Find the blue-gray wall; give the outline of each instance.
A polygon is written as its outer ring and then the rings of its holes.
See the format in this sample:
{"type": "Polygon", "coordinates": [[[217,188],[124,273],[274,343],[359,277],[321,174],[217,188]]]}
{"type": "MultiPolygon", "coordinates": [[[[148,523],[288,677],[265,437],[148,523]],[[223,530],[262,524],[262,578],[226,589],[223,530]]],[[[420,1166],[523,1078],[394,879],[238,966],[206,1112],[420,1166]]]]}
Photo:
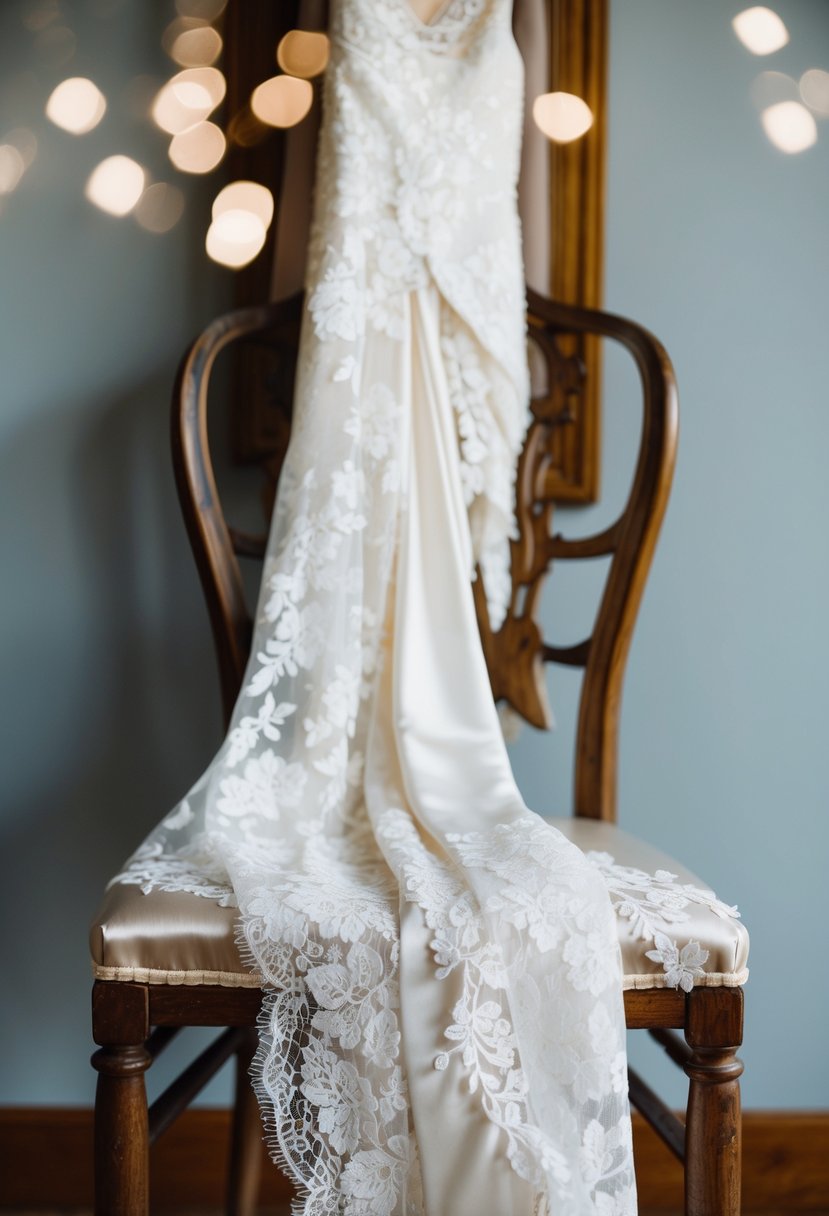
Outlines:
{"type": "MultiPolygon", "coordinates": [[[[739,904],[753,940],[747,989],[744,1098],[753,1107],[829,1107],[829,1055],[815,1048],[829,1019],[829,978],[820,963],[829,841],[829,640],[829,312],[829,119],[821,124],[817,146],[789,157],[767,142],[749,94],[756,75],[771,68],[797,78],[809,67],[829,68],[829,7],[824,0],[782,0],[774,5],[792,33],[789,47],[763,60],[749,54],[731,33],[730,18],[745,5],[718,0],[612,0],[606,305],[645,324],[662,339],[674,361],[680,390],[681,430],[676,481],[630,656],[622,716],[620,822],[682,859],[726,899],[739,904]]],[[[515,749],[515,763],[531,805],[567,807],[575,682],[567,671],[550,682],[561,728],[551,748],[529,736],[515,749]]],[[[607,365],[604,493],[618,506],[636,418],[633,374],[618,355],[607,365]]],[[[578,641],[589,588],[579,585],[559,601],[554,579],[546,603],[550,635],[578,641]]],[[[647,1074],[670,1077],[674,1103],[682,1098],[680,1084],[656,1047],[636,1035],[630,1053],[647,1074]]],[[[567,528],[586,531],[610,515],[606,506],[568,516],[567,528]]]]}
{"type": "Polygon", "coordinates": [[[0,144],[10,127],[30,126],[39,141],[38,156],[15,193],[0,203],[0,568],[0,680],[2,684],[2,962],[0,1103],[87,1103],[94,1091],[89,1058],[89,968],[85,929],[107,875],[182,791],[220,734],[220,717],[207,621],[176,503],[170,465],[167,416],[172,380],[183,347],[213,315],[228,306],[230,274],[211,267],[202,251],[213,182],[178,178],[188,197],[184,220],[166,236],[150,236],[131,219],[115,219],[95,209],[82,196],[86,178],[99,159],[118,152],[132,155],[161,179],[171,180],[165,140],[146,120],[146,99],[171,70],[160,49],[160,32],[175,13],[174,0],[97,0],[71,6],[77,52],[68,63],[55,67],[19,18],[40,5],[0,4],[0,144]],[[69,75],[90,75],[110,102],[104,121],[93,133],[73,138],[43,118],[43,105],[55,83],[69,75]]]}
{"type": "MultiPolygon", "coordinates": [[[[753,76],[770,66],[797,76],[808,67],[829,68],[829,10],[823,0],[782,0],[776,6],[792,32],[791,46],[763,62],[740,48],[729,27],[740,3],[613,0],[606,304],[651,326],[674,356],[682,395],[682,436],[675,488],[632,650],[623,713],[621,822],[682,857],[730,901],[740,902],[753,937],[745,1051],[748,1106],[829,1106],[827,1063],[812,1049],[829,1011],[829,985],[821,959],[823,876],[828,854],[824,728],[829,656],[823,623],[829,605],[827,351],[829,122],[813,150],[789,158],[771,148],[748,95],[753,76]],[[786,983],[810,987],[793,1033],[786,983]]],[[[2,967],[0,1103],[90,1102],[86,922],[106,877],[197,772],[219,736],[218,700],[206,619],[174,500],[167,450],[166,402],[177,356],[191,333],[227,303],[229,276],[208,268],[200,251],[211,186],[191,185],[185,222],[163,239],[94,212],[82,199],[84,177],[102,156],[125,150],[163,172],[163,143],[129,110],[125,81],[165,71],[156,45],[173,3],[97,2],[109,19],[77,6],[77,57],[63,70],[42,67],[12,5],[0,7],[0,142],[8,125],[36,125],[41,152],[19,191],[0,208],[0,479],[2,494],[0,633],[3,696],[2,967]],[[67,74],[92,74],[111,100],[102,128],[80,140],[61,134],[38,116],[52,83],[67,74]],[[9,97],[23,98],[24,113],[11,114],[9,97]],[[10,74],[35,73],[9,89],[10,74]]],[[[552,740],[525,733],[513,751],[517,770],[530,804],[551,811],[567,809],[575,681],[566,671],[550,684],[560,726],[552,740]]],[[[608,358],[604,506],[566,518],[570,531],[589,530],[621,504],[636,422],[635,380],[622,358],[608,358]]],[[[552,585],[546,608],[551,635],[577,641],[596,581],[590,574],[552,585]]],[[[658,1053],[632,1048],[647,1073],[663,1072],[658,1053]]]]}

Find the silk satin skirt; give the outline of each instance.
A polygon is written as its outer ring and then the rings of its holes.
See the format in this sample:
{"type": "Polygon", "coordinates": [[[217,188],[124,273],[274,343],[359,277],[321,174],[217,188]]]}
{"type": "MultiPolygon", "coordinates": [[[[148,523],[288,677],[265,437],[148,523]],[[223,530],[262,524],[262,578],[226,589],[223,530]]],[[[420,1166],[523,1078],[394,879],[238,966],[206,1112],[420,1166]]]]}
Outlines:
{"type": "MultiPolygon", "coordinates": [[[[390,607],[390,648],[379,689],[365,784],[370,813],[383,813],[384,787],[395,768],[416,820],[436,834],[483,826],[505,811],[508,817],[522,807],[507,755],[480,642],[470,580],[474,564],[468,514],[463,495],[457,434],[441,353],[440,294],[433,285],[410,294],[403,360],[410,368],[410,400],[403,406],[409,432],[403,443],[408,455],[401,490],[400,541],[390,607]]],[[[429,1216],[529,1216],[545,1210],[507,1162],[501,1130],[490,1122],[459,1063],[441,1072],[434,1067],[452,1011],[461,994],[457,973],[436,981],[432,937],[420,907],[400,894],[400,995],[402,1046],[422,1175],[424,1211],[429,1216]]]]}

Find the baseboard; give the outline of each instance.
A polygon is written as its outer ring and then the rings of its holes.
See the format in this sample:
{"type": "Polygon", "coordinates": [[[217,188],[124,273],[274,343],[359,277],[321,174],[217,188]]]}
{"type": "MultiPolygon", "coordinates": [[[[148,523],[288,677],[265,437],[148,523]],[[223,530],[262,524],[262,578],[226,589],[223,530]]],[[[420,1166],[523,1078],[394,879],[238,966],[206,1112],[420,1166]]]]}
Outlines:
{"type": "MultiPolygon", "coordinates": [[[[0,1209],[85,1208],[92,1203],[92,1111],[85,1109],[35,1108],[0,1108],[0,1209]]],[[[743,1212],[776,1211],[791,1216],[799,1212],[829,1211],[829,1112],[745,1112],[744,1127],[743,1212]]],[[[151,1210],[155,1213],[172,1210],[200,1209],[221,1206],[226,1175],[229,1116],[228,1111],[199,1109],[187,1111],[151,1151],[151,1210]]],[[[635,1151],[641,1208],[682,1211],[682,1175],[680,1165],[638,1116],[634,1124],[635,1151]]],[[[290,1198],[290,1186],[270,1165],[263,1171],[262,1206],[278,1206],[290,1198]]]]}

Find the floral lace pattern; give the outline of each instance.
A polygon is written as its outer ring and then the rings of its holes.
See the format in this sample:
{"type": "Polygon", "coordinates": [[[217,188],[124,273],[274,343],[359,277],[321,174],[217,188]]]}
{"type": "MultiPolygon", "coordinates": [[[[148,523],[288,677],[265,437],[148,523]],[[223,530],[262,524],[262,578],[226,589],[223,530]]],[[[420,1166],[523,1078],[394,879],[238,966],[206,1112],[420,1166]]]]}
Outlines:
{"type": "MultiPolygon", "coordinates": [[[[310,1216],[423,1216],[430,1161],[419,1158],[412,1111],[424,1079],[463,1077],[469,1136],[497,1131],[507,1174],[526,1211],[627,1216],[636,1210],[625,1083],[620,967],[613,910],[599,876],[576,848],[525,808],[514,786],[493,706],[473,691],[484,665],[470,628],[456,647],[462,686],[480,707],[482,740],[498,772],[500,799],[510,821],[483,828],[480,806],[459,795],[448,810],[458,831],[428,824],[426,786],[403,775],[404,735],[419,727],[440,764],[469,725],[447,693],[452,719],[436,736],[432,727],[444,673],[435,674],[435,695],[414,724],[401,712],[397,639],[408,600],[396,589],[418,566],[414,485],[425,475],[419,445],[431,441],[446,465],[429,485],[470,562],[450,593],[472,613],[468,583],[475,561],[485,567],[489,606],[496,621],[505,608],[515,462],[524,429],[528,395],[522,274],[516,196],[523,89],[508,0],[450,0],[430,26],[417,21],[406,0],[335,0],[308,269],[307,308],[298,361],[292,436],[279,484],[246,676],[224,745],[202,778],[145,843],[116,880],[238,903],[240,950],[266,987],[254,1075],[273,1153],[299,1188],[296,1210],[310,1216]],[[401,1000],[401,897],[430,930],[429,990],[454,993],[426,1069],[406,1067],[401,1000]]],[[[463,1177],[467,1205],[486,1189],[499,1160],[463,1177]]]]}
{"type": "Polygon", "coordinates": [[[677,876],[668,871],[658,870],[652,875],[643,870],[618,864],[608,852],[590,851],[585,855],[603,877],[618,918],[628,922],[632,933],[642,942],[653,942],[655,949],[645,952],[647,958],[662,965],[667,986],[677,987],[688,993],[702,975],[710,953],[692,940],[681,947],[669,936],[669,932],[689,919],[688,908],[693,905],[704,906],[723,919],[740,919],[738,909],[718,899],[713,891],[676,881],[677,876]]]}

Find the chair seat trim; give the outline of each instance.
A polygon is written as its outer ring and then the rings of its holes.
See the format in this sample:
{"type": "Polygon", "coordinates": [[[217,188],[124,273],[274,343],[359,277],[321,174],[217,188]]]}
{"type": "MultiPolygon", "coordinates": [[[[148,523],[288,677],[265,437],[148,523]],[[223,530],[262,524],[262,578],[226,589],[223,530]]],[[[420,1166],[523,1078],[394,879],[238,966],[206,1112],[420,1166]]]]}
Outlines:
{"type": "MultiPolygon", "coordinates": [[[[130,982],[160,985],[183,986],[216,985],[221,987],[254,989],[262,987],[262,976],[254,972],[192,971],[175,971],[159,969],[120,967],[110,967],[92,964],[94,978],[101,981],[130,982]]],[[[746,968],[737,973],[705,973],[696,979],[695,987],[723,987],[734,988],[744,986],[750,973],[746,968]]],[[[658,974],[630,974],[623,977],[623,990],[663,989],[667,987],[665,977],[658,974]]]]}

